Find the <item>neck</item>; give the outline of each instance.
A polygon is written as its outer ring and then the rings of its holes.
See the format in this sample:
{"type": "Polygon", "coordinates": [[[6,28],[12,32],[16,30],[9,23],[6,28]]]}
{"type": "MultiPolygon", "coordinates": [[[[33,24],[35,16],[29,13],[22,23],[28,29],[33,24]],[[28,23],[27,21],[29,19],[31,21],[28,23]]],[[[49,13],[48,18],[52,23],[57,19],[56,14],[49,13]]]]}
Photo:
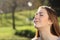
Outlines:
{"type": "Polygon", "coordinates": [[[50,31],[50,27],[48,25],[47,27],[43,27],[42,29],[42,27],[39,29],[40,33],[40,38],[41,36],[42,40],[54,40],[55,38],[53,34],[52,36],[52,33],[50,31]]]}

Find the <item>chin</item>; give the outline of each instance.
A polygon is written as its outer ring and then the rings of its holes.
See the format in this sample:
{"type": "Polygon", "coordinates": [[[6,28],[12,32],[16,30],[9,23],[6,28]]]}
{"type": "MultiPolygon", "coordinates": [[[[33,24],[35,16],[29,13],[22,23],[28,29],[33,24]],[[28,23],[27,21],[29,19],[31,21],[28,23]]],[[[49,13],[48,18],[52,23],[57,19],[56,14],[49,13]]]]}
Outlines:
{"type": "Polygon", "coordinates": [[[37,28],[37,26],[38,25],[34,24],[34,27],[37,28]]]}
{"type": "Polygon", "coordinates": [[[42,25],[40,25],[34,24],[34,27],[38,29],[42,27],[42,25]]]}
{"type": "Polygon", "coordinates": [[[38,29],[40,28],[40,27],[36,25],[33,26],[38,29]]]}

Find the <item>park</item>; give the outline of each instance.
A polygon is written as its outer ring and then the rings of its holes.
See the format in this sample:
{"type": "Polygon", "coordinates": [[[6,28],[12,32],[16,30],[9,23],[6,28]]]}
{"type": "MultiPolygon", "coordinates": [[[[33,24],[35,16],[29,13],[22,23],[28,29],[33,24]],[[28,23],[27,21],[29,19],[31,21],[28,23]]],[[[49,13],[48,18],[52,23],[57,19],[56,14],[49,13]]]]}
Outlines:
{"type": "MultiPolygon", "coordinates": [[[[33,22],[34,16],[39,6],[44,5],[48,5],[48,1],[46,0],[43,2],[42,0],[36,1],[38,0],[33,1],[35,0],[31,1],[33,0],[25,0],[27,1],[23,0],[8,0],[10,1],[4,0],[5,1],[0,0],[0,5],[1,3],[0,10],[0,40],[31,40],[35,35],[36,28],[35,30],[33,22]],[[35,4],[35,2],[36,2],[36,3],[35,4]],[[38,5],[37,6],[37,4],[38,4],[38,5]]],[[[60,26],[60,13],[59,15],[60,11],[60,6],[58,5],[54,5],[55,3],[54,4],[52,0],[51,5],[48,6],[51,6],[57,11],[58,15],[57,13],[58,17],[59,24],[60,26]],[[54,6],[52,6],[52,5],[53,5],[54,6]]],[[[60,4],[58,2],[60,1],[57,1],[56,4],[60,4]]],[[[50,2],[50,1],[49,0],[49,2],[50,2]]]]}

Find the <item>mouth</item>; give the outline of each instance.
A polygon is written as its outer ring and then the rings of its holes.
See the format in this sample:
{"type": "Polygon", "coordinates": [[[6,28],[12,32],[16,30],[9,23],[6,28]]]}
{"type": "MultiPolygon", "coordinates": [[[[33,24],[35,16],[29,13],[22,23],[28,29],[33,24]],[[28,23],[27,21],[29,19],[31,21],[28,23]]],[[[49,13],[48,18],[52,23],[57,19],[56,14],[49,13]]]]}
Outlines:
{"type": "Polygon", "coordinates": [[[35,23],[39,21],[34,21],[34,23],[35,23]]]}
{"type": "Polygon", "coordinates": [[[32,21],[35,23],[39,22],[39,20],[35,19],[32,21]]]}

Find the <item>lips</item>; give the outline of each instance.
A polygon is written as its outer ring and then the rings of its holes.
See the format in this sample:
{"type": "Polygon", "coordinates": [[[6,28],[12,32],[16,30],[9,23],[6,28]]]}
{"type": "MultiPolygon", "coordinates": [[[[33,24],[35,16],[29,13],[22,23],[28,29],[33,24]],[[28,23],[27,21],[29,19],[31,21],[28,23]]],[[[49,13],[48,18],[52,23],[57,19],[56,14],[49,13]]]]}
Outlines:
{"type": "Polygon", "coordinates": [[[34,22],[38,22],[38,20],[34,20],[34,22]]]}
{"type": "Polygon", "coordinates": [[[33,22],[37,22],[39,21],[35,21],[33,22]]]}

